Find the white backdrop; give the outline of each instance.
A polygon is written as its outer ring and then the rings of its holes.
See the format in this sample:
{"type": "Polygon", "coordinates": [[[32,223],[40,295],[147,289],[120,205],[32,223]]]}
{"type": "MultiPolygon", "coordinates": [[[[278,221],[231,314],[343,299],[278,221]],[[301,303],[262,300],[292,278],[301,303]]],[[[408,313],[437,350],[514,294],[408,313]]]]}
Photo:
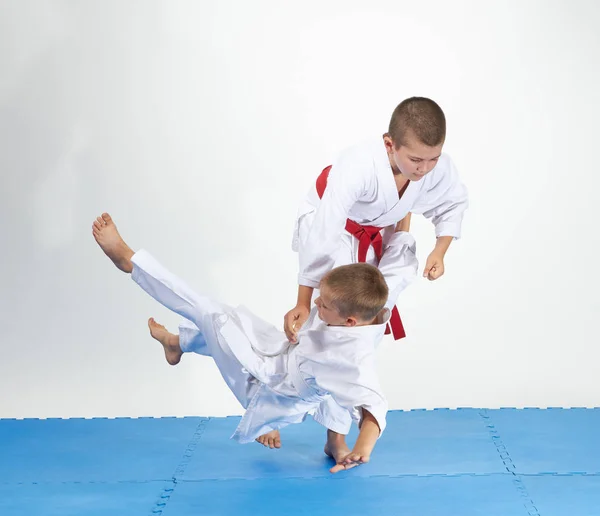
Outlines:
{"type": "MultiPolygon", "coordinates": [[[[232,304],[243,303],[281,327],[284,313],[295,304],[297,263],[289,245],[297,204],[319,173],[345,146],[383,134],[394,106],[409,95],[430,96],[444,108],[449,123],[446,150],[453,158],[472,196],[462,239],[450,246],[444,278],[436,282],[418,281],[402,297],[400,307],[410,337],[398,343],[386,339],[379,351],[380,373],[392,408],[479,406],[600,406],[598,236],[598,121],[600,117],[600,5],[592,0],[415,2],[403,0],[201,1],[1,1],[0,6],[0,227],[2,231],[0,281],[0,417],[220,415],[241,413],[210,359],[189,355],[175,368],[166,365],[159,345],[148,336],[145,320],[152,315],[175,330],[177,318],[158,306],[112,265],[96,246],[90,230],[94,216],[109,210],[132,248],[145,247],[194,286],[232,304]]],[[[433,227],[423,218],[412,218],[422,263],[434,244],[433,227]]]]}

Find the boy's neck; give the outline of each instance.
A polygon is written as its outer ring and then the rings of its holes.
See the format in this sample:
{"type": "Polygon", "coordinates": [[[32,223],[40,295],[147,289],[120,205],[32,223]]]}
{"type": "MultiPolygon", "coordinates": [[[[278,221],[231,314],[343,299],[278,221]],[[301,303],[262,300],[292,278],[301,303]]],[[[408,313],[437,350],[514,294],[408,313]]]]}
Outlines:
{"type": "Polygon", "coordinates": [[[377,315],[377,316],[370,320],[363,322],[356,322],[358,323],[354,326],[365,326],[381,324],[383,323],[383,320],[386,310],[384,307],[377,315]]]}
{"type": "Polygon", "coordinates": [[[394,178],[398,192],[400,192],[409,181],[410,180],[406,178],[401,174],[394,174],[394,178]]]}

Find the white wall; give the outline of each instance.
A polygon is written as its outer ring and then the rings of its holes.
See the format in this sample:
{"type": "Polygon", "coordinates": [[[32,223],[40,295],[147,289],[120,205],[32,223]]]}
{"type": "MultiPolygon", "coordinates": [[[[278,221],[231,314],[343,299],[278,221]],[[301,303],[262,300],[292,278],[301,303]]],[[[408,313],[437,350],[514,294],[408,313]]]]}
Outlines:
{"type": "MultiPolygon", "coordinates": [[[[0,417],[183,415],[221,415],[241,412],[210,360],[190,355],[175,369],[164,364],[159,345],[147,336],[146,318],[153,315],[174,330],[178,321],[115,270],[94,243],[90,228],[95,215],[109,210],[129,244],[148,249],[191,284],[229,303],[243,303],[280,326],[284,314],[296,301],[296,257],[289,248],[296,205],[319,173],[344,147],[384,132],[394,106],[412,94],[433,97],[446,110],[449,132],[445,150],[452,155],[473,198],[461,240],[450,247],[446,277],[434,284],[422,279],[405,293],[400,306],[410,337],[399,343],[386,340],[379,351],[381,376],[392,408],[475,406],[600,406],[598,314],[598,120],[600,116],[600,6],[594,1],[417,2],[401,0],[269,1],[0,1],[0,228],[2,232],[0,280],[0,417]]],[[[412,221],[423,262],[435,241],[430,223],[421,218],[412,221]]]]}

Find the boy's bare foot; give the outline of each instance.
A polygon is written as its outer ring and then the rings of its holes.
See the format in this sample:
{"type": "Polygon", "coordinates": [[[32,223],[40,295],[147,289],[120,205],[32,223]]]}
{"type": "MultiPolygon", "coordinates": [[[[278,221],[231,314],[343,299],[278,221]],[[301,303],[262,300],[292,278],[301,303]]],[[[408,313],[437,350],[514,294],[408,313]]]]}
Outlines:
{"type": "Polygon", "coordinates": [[[352,451],[348,447],[345,442],[340,444],[333,444],[333,445],[328,442],[324,448],[324,453],[337,462],[342,459],[346,457],[352,451]]]}
{"type": "Polygon", "coordinates": [[[118,268],[124,272],[129,273],[133,270],[133,265],[130,258],[135,254],[127,245],[121,237],[117,230],[116,226],[108,213],[104,213],[93,222],[93,234],[96,241],[104,252],[113,262],[118,268]]]}
{"type": "MultiPolygon", "coordinates": [[[[345,436],[328,430],[327,433],[327,441],[324,449],[324,453],[333,459],[337,464],[352,452],[348,447],[345,440],[345,436]]],[[[356,465],[348,466],[345,468],[350,469],[356,465]]]]}
{"type": "Polygon", "coordinates": [[[280,448],[281,446],[280,432],[278,430],[274,430],[262,435],[255,440],[264,446],[272,449],[276,448],[280,448]]]}
{"type": "Polygon", "coordinates": [[[179,363],[183,354],[179,344],[179,336],[171,333],[162,325],[158,323],[151,317],[148,321],[148,325],[150,330],[151,336],[162,344],[167,362],[171,365],[175,365],[179,363]]]}

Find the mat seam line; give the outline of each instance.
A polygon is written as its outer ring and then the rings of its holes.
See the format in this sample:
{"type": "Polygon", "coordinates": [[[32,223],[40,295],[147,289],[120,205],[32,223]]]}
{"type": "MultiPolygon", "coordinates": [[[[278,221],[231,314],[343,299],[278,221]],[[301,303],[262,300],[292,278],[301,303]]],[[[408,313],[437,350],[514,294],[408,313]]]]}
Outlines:
{"type": "Polygon", "coordinates": [[[488,412],[488,409],[480,409],[478,412],[484,423],[500,457],[506,469],[512,476],[512,482],[523,501],[524,506],[529,516],[541,516],[526,487],[520,474],[517,473],[514,463],[508,451],[501,438],[500,434],[493,423],[492,419],[488,412]]]}
{"type": "Polygon", "coordinates": [[[192,457],[208,423],[210,422],[211,418],[202,418],[196,428],[192,437],[188,443],[184,452],[183,457],[176,467],[171,479],[169,487],[164,488],[159,498],[152,509],[150,514],[154,516],[161,515],[168,504],[172,495],[178,484],[177,478],[183,474],[192,457]]]}

